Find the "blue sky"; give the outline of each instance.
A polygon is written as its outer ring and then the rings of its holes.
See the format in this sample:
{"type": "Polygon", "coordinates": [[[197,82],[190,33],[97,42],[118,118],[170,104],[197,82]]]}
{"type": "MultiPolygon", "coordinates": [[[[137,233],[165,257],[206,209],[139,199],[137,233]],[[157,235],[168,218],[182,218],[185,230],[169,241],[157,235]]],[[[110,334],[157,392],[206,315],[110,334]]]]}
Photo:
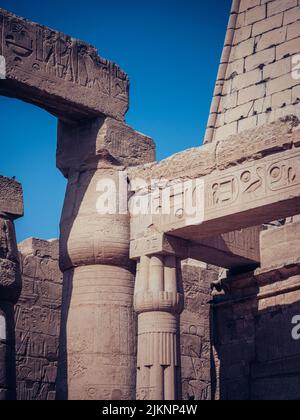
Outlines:
{"type": "MultiPolygon", "coordinates": [[[[127,123],[137,130],[151,136],[157,143],[158,159],[162,159],[181,150],[200,145],[203,139],[229,14],[231,0],[96,0],[0,0],[0,7],[56,29],[95,45],[102,56],[116,62],[128,73],[131,82],[130,109],[126,118],[127,123]]],[[[32,236],[48,239],[58,237],[58,226],[65,190],[66,182],[55,166],[56,130],[56,119],[42,110],[19,101],[0,97],[0,118],[1,124],[0,147],[0,175],[15,176],[23,184],[25,201],[25,217],[16,222],[18,242],[32,236]]]]}

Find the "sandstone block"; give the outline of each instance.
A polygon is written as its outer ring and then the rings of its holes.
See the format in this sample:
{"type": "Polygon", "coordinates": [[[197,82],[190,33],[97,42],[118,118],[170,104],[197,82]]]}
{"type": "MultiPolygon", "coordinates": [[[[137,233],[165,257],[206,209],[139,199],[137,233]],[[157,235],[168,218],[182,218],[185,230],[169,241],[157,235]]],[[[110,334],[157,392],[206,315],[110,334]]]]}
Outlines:
{"type": "Polygon", "coordinates": [[[218,144],[216,157],[217,159],[217,164],[220,169],[225,168],[233,164],[247,160],[256,156],[263,156],[274,153],[275,151],[284,150],[292,147],[292,141],[291,136],[293,132],[299,125],[299,119],[291,117],[289,118],[283,119],[256,129],[247,131],[239,135],[230,137],[218,144]]]}
{"type": "Polygon", "coordinates": [[[252,35],[255,36],[269,31],[278,28],[282,27],[283,13],[281,13],[263,20],[255,23],[253,26],[253,30],[252,35]]]}
{"type": "Polygon", "coordinates": [[[297,0],[275,0],[277,1],[272,1],[267,4],[267,10],[268,16],[271,16],[285,11],[297,6],[298,5],[297,0]]]}
{"type": "Polygon", "coordinates": [[[95,48],[69,36],[16,16],[0,8],[0,54],[4,56],[6,61],[6,80],[1,80],[0,93],[7,96],[19,98],[44,108],[56,116],[70,120],[95,117],[103,115],[110,116],[119,120],[123,120],[128,108],[129,82],[126,74],[115,64],[99,56],[95,48]]]}
{"type": "Polygon", "coordinates": [[[0,213],[8,216],[14,218],[22,217],[24,212],[23,205],[23,195],[22,188],[21,184],[11,179],[1,176],[0,177],[0,213]]]}
{"type": "Polygon", "coordinates": [[[275,58],[275,47],[269,49],[258,52],[246,58],[245,63],[246,72],[254,69],[268,64],[274,62],[275,58]]]}
{"type": "Polygon", "coordinates": [[[300,8],[298,5],[298,7],[291,9],[285,12],[284,15],[283,25],[288,25],[298,20],[300,20],[300,8]]]}
{"type": "Polygon", "coordinates": [[[125,124],[109,118],[105,119],[100,118],[86,123],[72,125],[59,121],[58,130],[57,165],[66,177],[69,169],[78,169],[98,157],[100,158],[103,153],[108,152],[115,161],[119,164],[127,167],[150,163],[155,160],[155,144],[152,139],[134,130],[125,124]]]}
{"type": "Polygon", "coordinates": [[[260,240],[262,269],[263,268],[278,266],[283,266],[290,262],[299,260],[300,238],[300,221],[295,223],[289,224],[280,228],[273,228],[262,232],[260,240]]]}

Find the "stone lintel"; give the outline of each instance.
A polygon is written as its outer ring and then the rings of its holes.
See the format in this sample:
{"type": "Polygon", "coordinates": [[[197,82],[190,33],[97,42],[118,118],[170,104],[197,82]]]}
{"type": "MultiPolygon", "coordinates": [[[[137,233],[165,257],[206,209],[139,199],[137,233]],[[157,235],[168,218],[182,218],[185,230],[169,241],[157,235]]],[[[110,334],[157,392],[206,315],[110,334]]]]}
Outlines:
{"type": "Polygon", "coordinates": [[[142,256],[149,256],[154,254],[173,255],[179,258],[196,260],[205,263],[234,270],[241,269],[253,269],[259,265],[259,238],[260,228],[257,227],[222,235],[218,237],[208,239],[197,243],[177,238],[163,234],[157,234],[148,237],[131,241],[130,254],[130,259],[138,259],[142,256]]]}
{"type": "Polygon", "coordinates": [[[0,176],[0,217],[2,215],[12,219],[16,219],[23,216],[24,212],[23,203],[23,194],[22,187],[20,183],[12,179],[6,177],[0,176]]]}
{"type": "Polygon", "coordinates": [[[156,162],[150,165],[133,168],[128,172],[131,179],[140,178],[149,183],[153,180],[165,179],[170,181],[188,179],[193,179],[207,176],[217,170],[222,171],[226,169],[238,166],[244,163],[259,160],[267,156],[276,154],[292,148],[300,146],[300,120],[295,116],[291,115],[285,118],[281,118],[274,122],[255,129],[244,131],[242,134],[234,135],[223,141],[207,144],[200,147],[187,150],[176,154],[160,162],[156,162]]]}
{"type": "Polygon", "coordinates": [[[0,94],[30,102],[47,110],[60,118],[67,120],[79,120],[91,118],[103,115],[110,116],[118,120],[124,120],[124,116],[128,109],[129,95],[129,81],[127,75],[115,64],[99,56],[96,48],[69,36],[25,19],[0,8],[0,54],[6,59],[6,79],[0,81],[0,94]]]}
{"type": "Polygon", "coordinates": [[[195,241],[240,229],[267,223],[277,219],[289,217],[299,213],[300,205],[300,149],[294,149],[271,156],[249,163],[245,163],[234,168],[223,171],[217,171],[204,178],[204,215],[198,223],[191,224],[189,216],[178,218],[173,210],[170,216],[160,218],[155,215],[154,220],[154,226],[168,234],[185,239],[195,241]]]}

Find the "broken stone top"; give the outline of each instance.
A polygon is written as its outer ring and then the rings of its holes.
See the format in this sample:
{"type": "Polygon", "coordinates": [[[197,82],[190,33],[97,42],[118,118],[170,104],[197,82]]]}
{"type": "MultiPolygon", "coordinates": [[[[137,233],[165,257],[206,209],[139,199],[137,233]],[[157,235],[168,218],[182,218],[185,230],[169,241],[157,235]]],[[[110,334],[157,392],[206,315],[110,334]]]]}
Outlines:
{"type": "Polygon", "coordinates": [[[127,75],[115,64],[100,57],[94,47],[64,34],[16,16],[0,8],[0,54],[6,59],[6,80],[0,80],[0,94],[10,97],[14,97],[32,103],[45,109],[56,116],[64,120],[77,120],[106,115],[122,121],[128,109],[129,95],[129,81],[127,75]]]}
{"type": "Polygon", "coordinates": [[[0,175],[0,215],[13,219],[15,219],[23,216],[24,209],[23,208],[23,193],[21,184],[9,178],[4,177],[0,175]]]}
{"type": "Polygon", "coordinates": [[[34,238],[29,238],[18,244],[18,248],[21,254],[25,256],[30,255],[36,256],[42,258],[50,258],[54,260],[58,260],[59,256],[59,242],[57,239],[49,240],[45,240],[34,238]]]}

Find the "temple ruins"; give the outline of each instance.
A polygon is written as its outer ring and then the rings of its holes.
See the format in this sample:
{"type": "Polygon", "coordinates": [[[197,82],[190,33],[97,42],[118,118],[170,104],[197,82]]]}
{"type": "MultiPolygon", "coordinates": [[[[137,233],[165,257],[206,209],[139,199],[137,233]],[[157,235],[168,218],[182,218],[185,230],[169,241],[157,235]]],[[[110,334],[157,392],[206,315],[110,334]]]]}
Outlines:
{"type": "Polygon", "coordinates": [[[0,176],[0,400],[300,400],[300,327],[295,331],[300,318],[300,0],[233,0],[226,37],[205,137],[202,145],[157,162],[154,141],[125,124],[125,116],[129,106],[129,78],[119,66],[99,56],[93,46],[0,9],[0,54],[5,60],[5,77],[0,77],[0,94],[39,106],[57,117],[57,167],[68,181],[58,240],[47,241],[31,238],[17,245],[14,224],[24,214],[22,186],[15,180],[0,176]],[[108,192],[108,200],[100,200],[108,192]]]}

